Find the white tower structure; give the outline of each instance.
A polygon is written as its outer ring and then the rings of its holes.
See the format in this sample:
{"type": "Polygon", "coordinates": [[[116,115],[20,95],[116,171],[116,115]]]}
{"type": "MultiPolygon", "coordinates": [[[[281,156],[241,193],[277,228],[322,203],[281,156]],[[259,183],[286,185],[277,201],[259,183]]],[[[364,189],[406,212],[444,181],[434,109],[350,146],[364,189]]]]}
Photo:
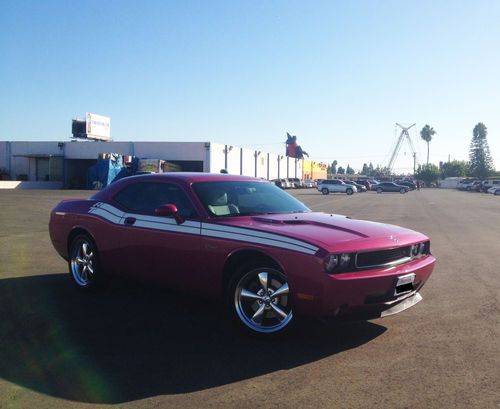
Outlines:
{"type": "Polygon", "coordinates": [[[415,123],[408,127],[403,126],[398,123],[395,124],[402,129],[397,141],[396,145],[389,161],[388,168],[391,172],[393,167],[396,159],[400,150],[404,140],[407,140],[411,151],[413,156],[413,169],[415,174],[416,168],[416,161],[417,163],[416,152],[414,146],[408,131],[417,124],[415,123]]]}

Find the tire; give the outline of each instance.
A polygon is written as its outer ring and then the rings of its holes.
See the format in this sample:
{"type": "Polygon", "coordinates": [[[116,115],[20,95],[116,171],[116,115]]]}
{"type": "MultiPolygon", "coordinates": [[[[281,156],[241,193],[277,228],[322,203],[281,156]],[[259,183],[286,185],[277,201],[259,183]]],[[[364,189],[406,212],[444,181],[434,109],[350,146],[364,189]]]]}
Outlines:
{"type": "Polygon", "coordinates": [[[328,195],[329,193],[329,189],[327,188],[323,188],[321,191],[323,195],[328,195]]]}
{"type": "Polygon", "coordinates": [[[494,193],[494,195],[500,195],[500,190],[496,190],[494,193]]]}
{"type": "Polygon", "coordinates": [[[92,239],[87,234],[78,234],[71,242],[69,249],[69,258],[68,260],[69,272],[73,282],[79,289],[87,291],[98,287],[102,282],[102,273],[100,272],[97,247],[92,239]]]}
{"type": "Polygon", "coordinates": [[[280,270],[264,266],[262,267],[244,267],[234,274],[229,284],[226,297],[228,307],[234,320],[239,327],[247,333],[258,336],[271,337],[288,332],[295,320],[291,306],[290,291],[286,277],[280,270]],[[276,297],[272,296],[279,291],[281,293],[276,297]]]}
{"type": "Polygon", "coordinates": [[[353,189],[349,188],[347,189],[346,190],[346,194],[348,195],[352,195],[353,193],[353,189]]]}
{"type": "Polygon", "coordinates": [[[381,189],[380,187],[376,189],[377,194],[378,193],[382,193],[383,192],[382,187],[381,189]]]}
{"type": "Polygon", "coordinates": [[[407,190],[403,188],[401,188],[400,191],[401,194],[403,194],[407,192],[407,190]]]}

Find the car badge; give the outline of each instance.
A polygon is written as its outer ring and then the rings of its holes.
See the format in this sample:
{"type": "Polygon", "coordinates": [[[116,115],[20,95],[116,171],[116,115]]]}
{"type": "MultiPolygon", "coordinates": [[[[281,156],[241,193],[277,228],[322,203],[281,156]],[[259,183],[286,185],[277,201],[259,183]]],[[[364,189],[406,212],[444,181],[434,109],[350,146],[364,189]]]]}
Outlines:
{"type": "Polygon", "coordinates": [[[399,240],[394,236],[393,235],[389,236],[389,238],[393,243],[398,244],[399,244],[399,240]]]}

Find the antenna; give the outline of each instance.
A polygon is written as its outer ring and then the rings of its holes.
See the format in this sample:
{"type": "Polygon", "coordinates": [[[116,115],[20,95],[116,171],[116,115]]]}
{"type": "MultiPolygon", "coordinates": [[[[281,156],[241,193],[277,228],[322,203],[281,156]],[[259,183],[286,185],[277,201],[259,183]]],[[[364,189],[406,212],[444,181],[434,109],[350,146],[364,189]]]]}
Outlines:
{"type": "Polygon", "coordinates": [[[397,141],[396,145],[389,161],[388,167],[389,171],[392,171],[394,163],[397,157],[402,145],[404,140],[407,140],[413,155],[414,163],[414,174],[416,170],[416,152],[409,134],[408,130],[417,125],[415,123],[408,127],[403,126],[398,123],[395,124],[401,129],[401,131],[397,141]]]}

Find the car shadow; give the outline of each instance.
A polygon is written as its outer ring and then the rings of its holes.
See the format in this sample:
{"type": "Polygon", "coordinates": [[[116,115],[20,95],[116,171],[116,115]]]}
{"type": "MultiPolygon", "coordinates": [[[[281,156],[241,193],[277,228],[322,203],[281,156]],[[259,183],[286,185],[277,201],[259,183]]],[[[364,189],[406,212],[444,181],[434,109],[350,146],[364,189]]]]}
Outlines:
{"type": "Polygon", "coordinates": [[[91,293],[83,293],[74,288],[65,273],[0,280],[0,377],[27,388],[56,397],[88,403],[120,403],[163,394],[178,394],[210,388],[309,363],[368,342],[385,332],[384,327],[366,321],[328,325],[315,320],[303,320],[289,336],[273,340],[264,340],[246,336],[235,329],[218,303],[132,283],[115,282],[102,291],[91,293]]]}

